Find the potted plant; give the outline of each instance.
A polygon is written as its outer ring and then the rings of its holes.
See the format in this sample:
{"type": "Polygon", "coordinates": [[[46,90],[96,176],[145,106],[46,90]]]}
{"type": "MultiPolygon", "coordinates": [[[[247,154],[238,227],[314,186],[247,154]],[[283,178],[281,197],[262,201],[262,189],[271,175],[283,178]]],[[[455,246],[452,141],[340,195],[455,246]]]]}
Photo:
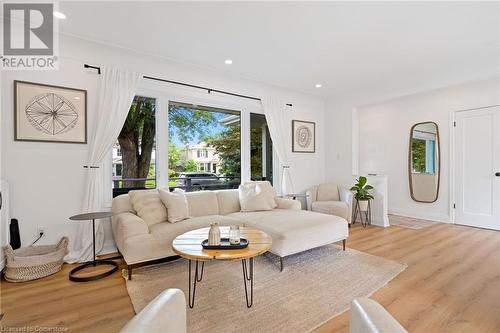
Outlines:
{"type": "Polygon", "coordinates": [[[367,184],[367,178],[363,176],[361,176],[356,180],[356,184],[351,188],[351,191],[354,191],[354,195],[359,204],[360,210],[364,212],[368,211],[368,204],[369,200],[374,199],[373,195],[370,194],[369,190],[373,190],[373,186],[367,184]]]}

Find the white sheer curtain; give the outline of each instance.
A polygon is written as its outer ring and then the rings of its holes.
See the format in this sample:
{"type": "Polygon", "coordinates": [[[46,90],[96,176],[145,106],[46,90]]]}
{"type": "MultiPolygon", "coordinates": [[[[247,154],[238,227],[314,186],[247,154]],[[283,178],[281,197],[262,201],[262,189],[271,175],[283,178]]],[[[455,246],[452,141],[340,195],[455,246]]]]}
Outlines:
{"type": "MultiPolygon", "coordinates": [[[[89,150],[87,174],[82,212],[104,211],[107,203],[105,199],[111,196],[106,194],[111,192],[110,184],[105,184],[103,170],[103,162],[116,141],[125,121],[139,84],[142,78],[142,74],[121,69],[101,67],[101,82],[98,108],[95,113],[93,131],[89,141],[89,150]]],[[[70,240],[70,253],[64,258],[69,263],[89,261],[93,257],[92,244],[92,224],[81,220],[78,224],[76,232],[70,240]]],[[[104,241],[104,231],[100,221],[96,219],[96,252],[101,251],[104,241]]]]}
{"type": "Polygon", "coordinates": [[[292,171],[290,167],[289,153],[291,140],[290,129],[290,123],[291,119],[290,114],[290,109],[286,104],[286,102],[274,97],[264,97],[262,101],[263,110],[265,115],[274,148],[276,151],[279,159],[281,176],[280,187],[280,194],[283,195],[294,193],[294,189],[292,177],[292,171]]]}

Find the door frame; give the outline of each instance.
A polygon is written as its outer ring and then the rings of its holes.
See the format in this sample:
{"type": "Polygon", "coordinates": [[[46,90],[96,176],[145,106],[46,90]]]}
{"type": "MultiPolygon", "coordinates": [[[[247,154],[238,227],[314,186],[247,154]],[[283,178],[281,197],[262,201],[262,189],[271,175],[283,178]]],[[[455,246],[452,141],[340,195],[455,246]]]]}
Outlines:
{"type": "Polygon", "coordinates": [[[449,125],[450,131],[449,141],[450,139],[449,152],[449,192],[449,203],[450,219],[450,223],[455,224],[455,210],[454,206],[455,202],[455,165],[456,161],[455,157],[456,139],[456,129],[455,125],[458,113],[462,112],[480,110],[497,107],[500,107],[500,104],[496,104],[492,105],[458,110],[452,110],[450,113],[450,121],[449,125]]]}

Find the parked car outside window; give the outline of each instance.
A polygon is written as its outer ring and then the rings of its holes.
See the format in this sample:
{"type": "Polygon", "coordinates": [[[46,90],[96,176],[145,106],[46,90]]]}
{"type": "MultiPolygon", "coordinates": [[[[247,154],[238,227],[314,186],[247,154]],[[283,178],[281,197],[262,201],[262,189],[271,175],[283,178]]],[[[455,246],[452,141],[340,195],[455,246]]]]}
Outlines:
{"type": "Polygon", "coordinates": [[[225,182],[224,179],[220,179],[217,175],[213,173],[203,172],[183,172],[185,173],[180,173],[178,182],[178,186],[183,187],[193,186],[199,189],[209,189],[214,186],[223,184],[225,182]]]}

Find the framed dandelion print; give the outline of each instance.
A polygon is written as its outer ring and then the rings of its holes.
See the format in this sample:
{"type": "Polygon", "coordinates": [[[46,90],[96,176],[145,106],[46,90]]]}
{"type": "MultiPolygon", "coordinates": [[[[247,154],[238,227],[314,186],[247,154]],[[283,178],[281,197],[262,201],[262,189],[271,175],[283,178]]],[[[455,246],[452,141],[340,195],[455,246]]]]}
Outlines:
{"type": "Polygon", "coordinates": [[[292,152],[309,153],[315,153],[315,123],[313,122],[296,120],[292,120],[292,152]]]}
{"type": "Polygon", "coordinates": [[[86,90],[77,89],[22,81],[14,81],[14,140],[19,141],[50,142],[67,143],[76,143],[83,144],[87,143],[87,94],[86,90]]]}

